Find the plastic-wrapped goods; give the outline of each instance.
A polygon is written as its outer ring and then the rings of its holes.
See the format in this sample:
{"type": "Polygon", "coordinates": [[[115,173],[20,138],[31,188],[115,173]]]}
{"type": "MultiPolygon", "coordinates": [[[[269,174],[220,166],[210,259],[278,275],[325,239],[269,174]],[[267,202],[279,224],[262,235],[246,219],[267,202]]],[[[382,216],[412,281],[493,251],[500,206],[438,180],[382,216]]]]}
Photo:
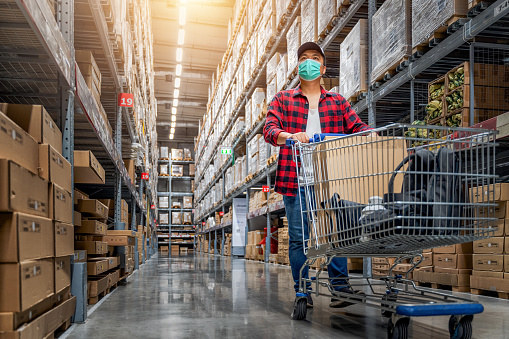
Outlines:
{"type": "Polygon", "coordinates": [[[182,224],[182,213],[180,212],[172,212],[172,224],[182,224]]]}
{"type": "Polygon", "coordinates": [[[249,157],[249,163],[248,165],[249,173],[252,174],[256,173],[259,169],[258,153],[255,154],[249,157]]]}
{"type": "Polygon", "coordinates": [[[159,223],[165,225],[169,224],[169,214],[167,213],[160,213],[159,216],[159,223]]]}
{"type": "Polygon", "coordinates": [[[289,28],[286,35],[287,41],[287,76],[289,77],[290,75],[295,69],[298,65],[298,61],[297,52],[298,48],[301,44],[301,18],[302,17],[298,16],[289,28]]]}
{"type": "Polygon", "coordinates": [[[181,149],[176,149],[172,148],[171,151],[171,159],[174,160],[180,161],[183,160],[183,150],[181,149]]]}
{"type": "Polygon", "coordinates": [[[276,75],[278,65],[280,61],[280,53],[276,52],[269,60],[267,63],[267,67],[266,76],[267,82],[273,79],[276,75]]]}
{"type": "Polygon", "coordinates": [[[446,25],[448,20],[455,16],[465,16],[468,11],[468,4],[463,0],[412,0],[412,47],[415,47],[426,42],[426,46],[429,39],[436,30],[446,25]]]}
{"type": "Polygon", "coordinates": [[[163,146],[161,147],[160,148],[160,159],[169,159],[169,151],[168,147],[163,146]]]}
{"type": "Polygon", "coordinates": [[[245,120],[246,130],[249,130],[252,125],[252,112],[251,108],[252,102],[251,104],[251,99],[250,97],[245,106],[245,120]]]}
{"type": "Polygon", "coordinates": [[[178,177],[183,176],[183,165],[172,165],[171,168],[171,174],[172,176],[176,176],[178,177]]]}
{"type": "Polygon", "coordinates": [[[283,16],[287,13],[289,5],[290,5],[291,1],[292,0],[277,0],[275,1],[276,5],[276,23],[278,24],[280,23],[283,16]]]}
{"type": "Polygon", "coordinates": [[[191,161],[192,159],[192,157],[191,150],[187,148],[184,148],[183,150],[184,160],[188,160],[191,161]]]}
{"type": "Polygon", "coordinates": [[[266,99],[265,90],[262,88],[256,88],[252,95],[251,100],[252,105],[251,108],[251,123],[252,125],[256,122],[257,118],[261,115],[265,107],[266,99]]]}
{"type": "Polygon", "coordinates": [[[269,157],[269,148],[263,137],[259,137],[261,138],[258,138],[258,150],[259,156],[258,154],[259,160],[259,167],[260,169],[265,167],[267,162],[267,160],[269,157]]]}
{"type": "Polygon", "coordinates": [[[231,191],[233,187],[234,171],[234,167],[229,167],[226,172],[225,175],[225,190],[227,194],[231,191]]]}
{"type": "Polygon", "coordinates": [[[366,19],[360,19],[347,36],[340,46],[340,70],[339,93],[348,99],[361,91],[367,91],[368,83],[368,59],[367,55],[368,47],[368,23],[366,19]]]}
{"type": "Polygon", "coordinates": [[[191,209],[193,206],[193,199],[194,198],[187,196],[183,198],[183,208],[186,209],[191,209]]]}
{"type": "Polygon", "coordinates": [[[238,117],[234,124],[231,135],[234,136],[238,135],[242,130],[245,126],[245,121],[244,117],[238,117]]]}
{"type": "Polygon", "coordinates": [[[173,200],[171,204],[171,208],[174,209],[178,209],[182,208],[182,203],[178,200],[173,200]]]}
{"type": "Polygon", "coordinates": [[[250,61],[251,55],[251,45],[249,44],[244,54],[243,61],[244,68],[243,69],[243,82],[239,84],[237,84],[239,88],[238,90],[241,94],[249,81],[251,76],[251,59],[250,61]]]}
{"type": "Polygon", "coordinates": [[[302,0],[301,5],[301,37],[302,43],[311,41],[316,42],[318,37],[317,28],[317,0],[302,0]]]}
{"type": "Polygon", "coordinates": [[[277,92],[276,90],[277,86],[277,80],[278,79],[274,78],[269,82],[267,84],[267,95],[266,100],[267,98],[267,103],[271,104],[270,103],[277,92]]]}
{"type": "Polygon", "coordinates": [[[187,224],[188,225],[192,224],[192,214],[189,212],[184,212],[183,215],[183,224],[187,224]]]}
{"type": "Polygon", "coordinates": [[[375,81],[381,77],[388,70],[399,64],[404,57],[409,57],[411,53],[411,0],[386,0],[374,15],[372,21],[372,32],[373,30],[372,43],[373,58],[372,65],[371,82],[375,81]]]}
{"type": "Polygon", "coordinates": [[[283,54],[285,55],[281,55],[280,61],[277,67],[276,79],[277,91],[279,91],[283,90],[286,85],[287,79],[287,63],[288,61],[287,54],[283,54]]]}
{"type": "Polygon", "coordinates": [[[270,156],[275,155],[273,154],[278,154],[279,156],[279,153],[280,147],[275,146],[271,145],[270,150],[270,156]]]}
{"type": "Polygon", "coordinates": [[[247,155],[250,156],[251,156],[258,152],[258,138],[255,136],[254,138],[250,140],[247,144],[247,155]]]}
{"type": "Polygon", "coordinates": [[[164,164],[162,164],[161,166],[160,164],[160,168],[159,175],[162,176],[167,176],[169,175],[168,170],[168,165],[164,164]]]}
{"type": "Polygon", "coordinates": [[[159,201],[158,207],[161,208],[169,208],[169,197],[164,197],[160,196],[162,197],[158,197],[159,201]]]}
{"type": "Polygon", "coordinates": [[[320,34],[325,31],[328,25],[331,21],[333,17],[337,14],[337,0],[318,0],[317,7],[317,33],[320,34]]]}
{"type": "Polygon", "coordinates": [[[245,179],[246,173],[245,169],[247,160],[245,156],[244,156],[238,159],[238,178],[237,185],[240,185],[243,181],[245,179]]]}

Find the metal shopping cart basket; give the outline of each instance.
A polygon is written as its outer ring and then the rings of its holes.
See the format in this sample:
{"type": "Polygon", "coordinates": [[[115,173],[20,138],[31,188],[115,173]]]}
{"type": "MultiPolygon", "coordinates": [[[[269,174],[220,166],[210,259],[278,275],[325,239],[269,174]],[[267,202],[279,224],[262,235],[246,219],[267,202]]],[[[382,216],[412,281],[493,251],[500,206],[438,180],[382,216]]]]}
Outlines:
{"type": "Polygon", "coordinates": [[[300,320],[306,317],[306,293],[330,296],[340,300],[380,308],[383,316],[389,318],[388,333],[390,338],[407,338],[410,316],[450,315],[449,328],[452,338],[471,338],[473,315],[483,311],[483,306],[468,299],[417,286],[410,277],[423,259],[422,250],[472,241],[492,236],[494,228],[493,209],[495,177],[494,173],[495,131],[461,128],[395,124],[371,131],[379,136],[366,136],[366,132],[349,135],[317,135],[308,143],[299,143],[289,139],[287,144],[292,146],[293,159],[296,167],[301,201],[305,206],[302,210],[303,239],[306,262],[300,271],[299,289],[292,314],[293,319],[300,320]],[[342,285],[337,285],[337,280],[320,276],[326,266],[337,256],[346,257],[392,257],[396,258],[386,275],[379,279],[370,279],[371,271],[358,278],[348,277],[342,285]],[[303,269],[317,260],[323,261],[313,278],[303,278],[303,269]],[[365,290],[365,294],[342,293],[340,288],[355,287],[365,290]],[[407,261],[407,269],[399,274],[393,273],[398,265],[407,261]]]}

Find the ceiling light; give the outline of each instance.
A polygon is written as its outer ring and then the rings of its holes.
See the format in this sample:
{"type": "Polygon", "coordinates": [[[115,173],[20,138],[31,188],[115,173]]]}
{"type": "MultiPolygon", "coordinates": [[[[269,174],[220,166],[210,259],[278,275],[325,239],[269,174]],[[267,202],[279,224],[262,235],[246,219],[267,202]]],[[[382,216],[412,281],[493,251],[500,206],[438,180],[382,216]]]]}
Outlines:
{"type": "Polygon", "coordinates": [[[173,99],[173,107],[178,107],[178,99],[173,99]]]}
{"type": "Polygon", "coordinates": [[[185,30],[182,28],[180,28],[178,34],[178,45],[183,45],[184,43],[185,34],[185,30]]]}
{"type": "Polygon", "coordinates": [[[179,47],[178,49],[177,47],[176,56],[176,60],[177,62],[181,62],[182,60],[183,55],[183,51],[181,47],[179,47]]]}
{"type": "Polygon", "coordinates": [[[171,114],[176,115],[177,113],[177,107],[172,107],[171,110],[171,114]]]}
{"type": "Polygon", "coordinates": [[[179,24],[182,26],[184,26],[186,22],[186,8],[183,6],[181,6],[179,10],[179,24]]]}
{"type": "Polygon", "coordinates": [[[175,128],[171,128],[170,130],[170,134],[173,135],[175,131],[175,128]]]}
{"type": "Polygon", "coordinates": [[[169,139],[171,139],[171,141],[174,137],[174,135],[172,134],[170,134],[169,139]]]}
{"type": "Polygon", "coordinates": [[[178,98],[179,96],[179,89],[174,89],[174,92],[173,96],[174,98],[178,98]]]}
{"type": "Polygon", "coordinates": [[[171,124],[171,128],[175,128],[176,127],[176,123],[174,120],[171,124]]]}
{"type": "Polygon", "coordinates": [[[172,115],[171,117],[171,121],[174,122],[176,121],[176,115],[172,115]]]}
{"type": "Polygon", "coordinates": [[[180,78],[176,78],[175,81],[174,87],[176,88],[180,88],[180,78]]]}
{"type": "Polygon", "coordinates": [[[180,76],[182,73],[182,66],[181,64],[177,64],[176,67],[176,76],[180,76]]]}

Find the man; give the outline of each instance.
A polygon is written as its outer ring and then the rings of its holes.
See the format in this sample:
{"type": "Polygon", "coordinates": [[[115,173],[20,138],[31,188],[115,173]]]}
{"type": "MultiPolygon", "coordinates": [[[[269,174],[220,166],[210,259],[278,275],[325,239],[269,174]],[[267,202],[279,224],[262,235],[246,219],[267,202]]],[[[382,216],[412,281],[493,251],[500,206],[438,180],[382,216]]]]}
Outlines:
{"type": "MultiPolygon", "coordinates": [[[[336,133],[349,134],[369,130],[369,126],[362,122],[346,100],[341,95],[327,91],[321,87],[320,80],[326,70],[324,53],[320,46],[312,42],[306,42],[300,46],[297,52],[299,65],[298,70],[301,84],[297,88],[283,91],[276,94],[271,103],[267,115],[264,131],[265,141],[275,146],[281,146],[276,177],[275,191],[283,195],[284,202],[289,228],[289,258],[296,291],[299,287],[299,271],[306,260],[302,235],[301,200],[304,202],[304,189],[298,189],[296,169],[292,157],[291,148],[285,145],[287,139],[297,140],[303,143],[308,143],[310,138],[317,133],[336,133]]],[[[355,294],[356,293],[345,280],[348,276],[347,259],[335,257],[328,267],[329,278],[339,278],[330,280],[337,291],[355,294]]],[[[336,308],[345,307],[352,304],[332,298],[330,306],[336,308]]],[[[308,239],[307,224],[308,219],[304,218],[305,239],[308,239]]],[[[308,279],[308,266],[303,271],[303,277],[308,279]]],[[[308,292],[308,307],[312,307],[313,302],[308,292]]]]}

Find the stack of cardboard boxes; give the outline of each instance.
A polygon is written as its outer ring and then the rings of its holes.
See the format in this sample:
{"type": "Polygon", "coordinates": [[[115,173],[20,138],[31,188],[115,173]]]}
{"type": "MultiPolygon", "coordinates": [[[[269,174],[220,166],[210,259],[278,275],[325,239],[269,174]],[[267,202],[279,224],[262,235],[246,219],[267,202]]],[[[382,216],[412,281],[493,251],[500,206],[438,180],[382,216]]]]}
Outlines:
{"type": "Polygon", "coordinates": [[[248,232],[248,242],[246,246],[246,259],[259,260],[263,260],[263,251],[262,247],[260,243],[262,241],[263,237],[263,231],[259,230],[260,231],[252,231],[248,232]]]}
{"type": "Polygon", "coordinates": [[[278,263],[287,264],[289,264],[289,260],[288,251],[289,245],[288,222],[286,217],[284,217],[283,220],[283,227],[279,228],[278,231],[278,254],[277,259],[278,263]]]}
{"type": "Polygon", "coordinates": [[[267,205],[267,193],[266,193],[261,190],[257,190],[250,196],[249,205],[249,212],[252,212],[257,210],[267,205]]]}
{"type": "Polygon", "coordinates": [[[136,233],[137,243],[138,255],[139,257],[138,262],[142,265],[145,261],[146,256],[147,258],[146,247],[147,227],[145,226],[138,225],[137,231],[136,233]]]}
{"type": "Polygon", "coordinates": [[[31,337],[45,337],[51,334],[74,314],[75,298],[70,296],[70,257],[74,252],[73,241],[74,232],[72,222],[73,217],[71,195],[71,166],[62,156],[62,134],[50,116],[42,106],[0,104],[0,205],[0,331],[10,337],[22,337],[31,333],[31,337]]]}

